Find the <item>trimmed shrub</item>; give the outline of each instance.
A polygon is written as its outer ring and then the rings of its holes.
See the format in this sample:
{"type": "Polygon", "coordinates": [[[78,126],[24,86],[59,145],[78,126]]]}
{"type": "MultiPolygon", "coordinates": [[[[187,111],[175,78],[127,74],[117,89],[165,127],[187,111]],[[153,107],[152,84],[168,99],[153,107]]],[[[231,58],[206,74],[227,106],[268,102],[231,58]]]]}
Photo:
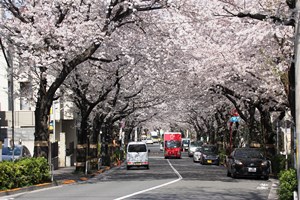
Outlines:
{"type": "Polygon", "coordinates": [[[294,169],[288,169],[290,170],[285,170],[280,172],[279,175],[279,187],[278,191],[279,199],[282,200],[293,200],[293,192],[296,191],[297,191],[297,181],[296,170],[294,169]]]}
{"type": "Polygon", "coordinates": [[[26,158],[14,161],[15,162],[8,161],[0,162],[0,181],[1,183],[0,188],[1,190],[5,189],[9,189],[27,186],[50,181],[50,169],[46,159],[42,157],[38,157],[40,158],[26,158]]]}

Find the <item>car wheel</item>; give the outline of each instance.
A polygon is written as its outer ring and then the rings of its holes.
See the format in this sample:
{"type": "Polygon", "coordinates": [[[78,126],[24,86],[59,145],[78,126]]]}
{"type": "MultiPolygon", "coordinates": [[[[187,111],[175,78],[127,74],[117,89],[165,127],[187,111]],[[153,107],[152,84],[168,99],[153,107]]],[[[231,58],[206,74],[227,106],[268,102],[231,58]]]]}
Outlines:
{"type": "Polygon", "coordinates": [[[269,180],[269,176],[267,175],[262,178],[265,180],[269,180]]]}
{"type": "Polygon", "coordinates": [[[237,176],[234,168],[231,166],[231,177],[233,178],[237,178],[237,176]]]}
{"type": "Polygon", "coordinates": [[[130,168],[130,166],[125,167],[127,168],[128,171],[130,168]]]}
{"type": "Polygon", "coordinates": [[[229,170],[227,170],[227,177],[231,177],[231,172],[230,174],[229,170]]]}
{"type": "Polygon", "coordinates": [[[233,171],[232,170],[231,176],[232,178],[236,178],[237,177],[235,172],[233,171]]]}
{"type": "Polygon", "coordinates": [[[149,170],[149,165],[148,166],[147,164],[146,169],[149,170]]]}

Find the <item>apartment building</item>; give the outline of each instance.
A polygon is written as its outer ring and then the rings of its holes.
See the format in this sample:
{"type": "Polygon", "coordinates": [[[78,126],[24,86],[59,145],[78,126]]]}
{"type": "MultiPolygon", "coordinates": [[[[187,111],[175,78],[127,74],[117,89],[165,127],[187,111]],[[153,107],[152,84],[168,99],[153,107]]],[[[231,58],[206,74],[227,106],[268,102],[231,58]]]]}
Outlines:
{"type": "MultiPolygon", "coordinates": [[[[12,56],[7,50],[0,47],[0,141],[4,142],[5,139],[12,140],[13,137],[15,144],[22,142],[22,144],[26,145],[32,154],[33,156],[34,143],[35,121],[34,111],[35,105],[30,96],[36,91],[32,91],[31,81],[25,78],[16,80],[11,78],[11,68],[15,67],[11,61],[12,56]],[[11,91],[15,91],[12,94],[11,91]]],[[[69,155],[74,153],[74,148],[77,143],[76,136],[75,119],[72,111],[73,105],[69,102],[62,102],[61,99],[53,102],[51,113],[49,113],[49,126],[50,136],[49,140],[52,142],[58,142],[58,147],[59,149],[57,166],[62,167],[66,165],[66,159],[70,162],[71,158],[68,159],[69,155]]],[[[72,165],[73,161],[71,163],[67,163],[67,165],[72,165]]]]}

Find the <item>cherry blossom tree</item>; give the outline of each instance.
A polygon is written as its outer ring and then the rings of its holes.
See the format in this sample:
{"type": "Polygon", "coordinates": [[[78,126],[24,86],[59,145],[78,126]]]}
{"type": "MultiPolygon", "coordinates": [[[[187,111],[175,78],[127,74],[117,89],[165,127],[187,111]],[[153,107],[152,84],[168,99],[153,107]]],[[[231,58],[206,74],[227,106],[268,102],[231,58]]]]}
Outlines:
{"type": "MultiPolygon", "coordinates": [[[[224,91],[224,97],[229,96],[233,92],[239,95],[239,102],[231,101],[232,106],[242,106],[240,110],[242,116],[243,112],[247,112],[247,108],[253,107],[255,112],[251,115],[257,117],[257,113],[260,113],[260,118],[265,120],[259,122],[270,134],[266,140],[272,141],[275,131],[271,129],[269,112],[279,112],[279,116],[290,107],[293,111],[291,100],[288,104],[287,100],[289,84],[288,74],[291,66],[293,44],[292,40],[293,34],[293,11],[290,2],[280,1],[203,1],[199,2],[193,1],[177,2],[177,9],[170,10],[174,17],[170,15],[167,20],[164,20],[164,25],[171,24],[174,31],[172,37],[177,39],[171,40],[173,44],[177,44],[181,51],[181,64],[186,71],[196,74],[198,79],[197,83],[198,87],[189,87],[188,93],[192,93],[205,96],[207,90],[213,86],[217,86],[228,89],[228,94],[224,91]],[[249,102],[254,104],[250,106],[249,102]],[[202,92],[198,92],[199,88],[202,92]]],[[[218,107],[203,106],[203,109],[210,108],[214,112],[218,107]]],[[[188,94],[184,91],[184,87],[180,87],[181,91],[181,97],[188,94]]],[[[176,103],[182,112],[184,103],[176,103]]],[[[250,121],[254,118],[244,118],[247,123],[254,124],[250,121]]],[[[208,105],[214,104],[207,97],[206,101],[208,105]]],[[[189,98],[177,100],[185,101],[189,98]]],[[[184,117],[181,114],[176,116],[184,117]]]]}
{"type": "Polygon", "coordinates": [[[47,127],[48,116],[53,99],[59,98],[58,89],[72,70],[79,66],[90,58],[97,50],[103,46],[105,38],[110,37],[115,30],[127,24],[135,21],[134,17],[136,12],[162,8],[167,6],[166,2],[161,0],[147,1],[141,1],[137,0],[129,1],[120,0],[104,1],[96,1],[90,0],[80,1],[75,0],[53,1],[20,1],[16,2],[5,0],[0,2],[6,13],[4,18],[1,18],[1,35],[6,36],[3,38],[5,45],[13,45],[15,53],[14,59],[18,67],[19,73],[36,81],[35,87],[38,91],[36,96],[35,125],[35,142],[34,155],[47,157],[48,153],[48,139],[49,135],[47,127]]]}
{"type": "MultiPolygon", "coordinates": [[[[36,142],[35,154],[40,155],[45,152],[42,141],[47,141],[48,137],[46,122],[52,100],[60,96],[57,90],[72,71],[76,68],[83,68],[88,61],[91,66],[110,62],[122,56],[130,63],[130,79],[136,81],[133,85],[130,81],[122,83],[122,93],[131,94],[143,85],[143,95],[138,95],[139,101],[135,99],[131,102],[147,102],[147,96],[159,97],[164,102],[151,111],[148,107],[149,116],[159,110],[147,123],[177,124],[181,127],[187,128],[187,122],[193,125],[199,133],[203,131],[211,138],[220,134],[220,127],[224,127],[227,122],[228,113],[231,107],[236,107],[249,130],[258,131],[258,124],[264,124],[263,128],[271,132],[265,138],[271,142],[274,131],[271,127],[269,112],[278,112],[279,116],[289,108],[293,110],[291,94],[292,88],[291,80],[288,75],[291,71],[293,41],[293,1],[224,0],[186,1],[174,0],[168,2],[155,0],[149,1],[101,1],[97,3],[90,1],[70,1],[50,1],[42,4],[29,1],[21,7],[12,4],[8,1],[4,1],[4,7],[12,13],[5,18],[1,31],[10,38],[9,42],[18,47],[16,52],[22,62],[20,69],[27,77],[29,71],[33,81],[37,80],[35,85],[39,92],[36,98],[37,105],[36,114],[37,124],[35,136],[36,142]],[[168,5],[168,9],[160,10],[168,5]]],[[[104,113],[95,115],[102,121],[108,120],[107,113],[113,113],[112,104],[98,108],[104,113]]],[[[122,108],[127,102],[118,95],[118,105],[122,108]]],[[[249,138],[253,138],[254,132],[249,138]]]]}

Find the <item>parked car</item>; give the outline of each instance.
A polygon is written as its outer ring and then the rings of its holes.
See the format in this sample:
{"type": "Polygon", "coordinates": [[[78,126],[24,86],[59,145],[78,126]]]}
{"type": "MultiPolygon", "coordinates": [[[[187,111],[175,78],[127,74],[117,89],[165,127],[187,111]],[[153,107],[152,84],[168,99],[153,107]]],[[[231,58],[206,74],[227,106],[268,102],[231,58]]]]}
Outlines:
{"type": "Polygon", "coordinates": [[[197,147],[193,155],[193,162],[200,162],[201,152],[202,147],[198,147],[198,149],[197,147]]]}
{"type": "Polygon", "coordinates": [[[262,177],[266,180],[270,179],[269,178],[270,168],[270,162],[267,158],[263,156],[260,150],[256,148],[236,148],[228,157],[226,162],[227,168],[227,176],[231,176],[233,178],[240,176],[240,177],[244,176],[260,178],[262,177]]]}
{"type": "Polygon", "coordinates": [[[194,141],[190,142],[190,144],[188,148],[188,156],[191,157],[192,157],[196,149],[196,148],[200,147],[203,143],[199,141],[194,141]]]}
{"type": "Polygon", "coordinates": [[[2,160],[5,161],[12,161],[18,159],[19,159],[27,157],[31,157],[31,154],[27,147],[24,145],[15,145],[13,150],[11,147],[4,146],[2,149],[2,160]]]}
{"type": "Polygon", "coordinates": [[[218,150],[216,145],[202,145],[200,158],[199,162],[202,164],[208,164],[215,165],[219,165],[220,161],[218,153],[218,150]]]}

